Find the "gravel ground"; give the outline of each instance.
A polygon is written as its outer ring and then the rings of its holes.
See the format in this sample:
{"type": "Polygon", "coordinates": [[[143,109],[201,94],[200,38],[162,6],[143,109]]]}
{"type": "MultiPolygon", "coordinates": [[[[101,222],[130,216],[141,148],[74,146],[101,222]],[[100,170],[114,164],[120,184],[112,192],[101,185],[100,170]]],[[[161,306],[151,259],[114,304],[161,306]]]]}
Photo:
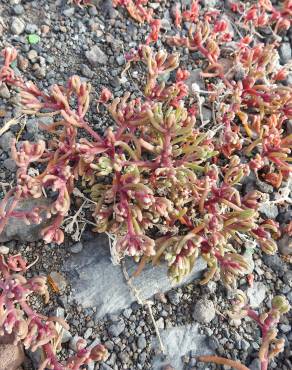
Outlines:
{"type": "MultiPolygon", "coordinates": [[[[145,40],[148,30],[148,25],[139,26],[121,9],[117,10],[113,8],[110,0],[98,1],[96,6],[83,9],[69,5],[64,1],[42,1],[0,0],[0,48],[12,44],[19,50],[17,68],[28,79],[34,80],[41,89],[47,89],[52,83],[63,83],[70,76],[76,73],[93,84],[93,103],[104,86],[110,88],[116,96],[120,96],[127,90],[139,95],[139,80],[135,71],[122,76],[122,72],[125,67],[125,53],[145,40]],[[27,38],[32,34],[37,34],[40,38],[39,43],[30,45],[27,38]]],[[[12,241],[5,244],[13,252],[20,252],[30,261],[40,257],[29,273],[53,274],[61,287],[59,293],[51,289],[51,301],[45,308],[41,300],[33,299],[33,305],[45,313],[56,313],[56,307],[62,314],[62,308],[70,326],[61,355],[66,357],[74,347],[74,336],[78,334],[85,337],[89,344],[98,339],[109,349],[110,357],[105,364],[95,365],[95,369],[108,370],[135,369],[152,369],[153,359],[158,353],[151,345],[155,332],[147,307],[135,303],[118,315],[109,315],[102,320],[95,318],[96,309],[69,305],[68,298],[71,287],[66,275],[63,281],[53,273],[61,271],[62,262],[77,251],[68,237],[62,246],[46,245],[42,242],[26,243],[12,241]]],[[[199,322],[199,332],[207,337],[208,346],[219,355],[241,361],[253,370],[259,369],[256,358],[260,343],[260,331],[252,321],[243,320],[239,326],[231,325],[227,315],[229,293],[218,280],[203,287],[195,281],[189,284],[166,293],[156,294],[153,300],[152,310],[159,329],[161,330],[199,322]]],[[[283,293],[292,304],[292,278],[291,265],[280,255],[273,257],[263,257],[260,252],[254,254],[256,288],[249,291],[249,298],[254,300],[255,306],[268,307],[271,296],[283,293]]],[[[17,124],[0,138],[0,198],[14,180],[15,166],[9,156],[9,140],[15,136],[20,136],[22,140],[35,140],[42,137],[37,120],[33,118],[21,117],[17,124]]],[[[270,363],[270,369],[292,370],[291,314],[284,317],[279,325],[280,337],[285,338],[286,347],[283,353],[270,363]]],[[[0,125],[20,114],[18,99],[14,91],[0,88],[0,125]]],[[[291,208],[285,205],[264,208],[261,213],[285,225],[291,218],[291,208]]],[[[164,21],[164,29],[169,32],[171,21],[170,10],[175,1],[161,1],[156,11],[164,21]]],[[[112,123],[107,115],[97,115],[92,108],[89,119],[96,130],[102,131],[112,123]]],[[[191,352],[183,358],[186,369],[220,369],[220,366],[198,363],[191,352]]],[[[274,195],[272,186],[248,178],[243,189],[256,188],[266,193],[273,199],[274,195]]],[[[291,32],[283,37],[279,50],[282,61],[291,59],[291,32]]],[[[180,50],[182,64],[190,70],[199,68],[201,61],[191,57],[187,51],[180,50]]],[[[33,369],[38,357],[28,354],[35,364],[26,363],[27,369],[33,369]]],[[[246,278],[238,282],[241,289],[247,289],[246,278]]],[[[211,111],[206,109],[203,117],[210,118],[211,111]]],[[[158,49],[164,42],[163,36],[157,45],[158,49]]]]}

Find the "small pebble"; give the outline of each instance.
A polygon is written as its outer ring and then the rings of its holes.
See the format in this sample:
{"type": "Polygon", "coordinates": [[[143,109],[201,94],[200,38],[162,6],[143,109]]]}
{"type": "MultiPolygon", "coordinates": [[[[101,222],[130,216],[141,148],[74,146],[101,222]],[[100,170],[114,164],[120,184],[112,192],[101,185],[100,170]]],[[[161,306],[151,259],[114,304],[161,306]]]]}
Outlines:
{"type": "Polygon", "coordinates": [[[71,252],[76,254],[81,252],[83,248],[83,244],[82,242],[78,242],[74,244],[70,247],[70,250],[71,252]]]}
{"type": "Polygon", "coordinates": [[[193,319],[201,323],[208,323],[212,321],[214,319],[215,315],[215,309],[214,305],[212,301],[207,299],[201,299],[196,302],[193,312],[193,319]]]}
{"type": "Polygon", "coordinates": [[[9,253],[9,248],[5,246],[1,245],[3,246],[0,246],[0,254],[1,254],[5,255],[9,253]]]}
{"type": "Polygon", "coordinates": [[[12,21],[11,26],[11,30],[12,34],[17,35],[19,35],[24,32],[25,27],[25,23],[20,19],[18,18],[14,18],[12,21]]]}

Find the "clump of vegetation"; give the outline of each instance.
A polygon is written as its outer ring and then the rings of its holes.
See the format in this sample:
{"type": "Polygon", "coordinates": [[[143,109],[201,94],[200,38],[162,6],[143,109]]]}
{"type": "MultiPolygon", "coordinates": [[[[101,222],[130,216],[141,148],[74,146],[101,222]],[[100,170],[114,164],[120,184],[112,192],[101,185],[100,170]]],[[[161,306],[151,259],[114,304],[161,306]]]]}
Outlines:
{"type": "Polygon", "coordinates": [[[104,361],[107,357],[107,350],[100,343],[91,349],[86,349],[86,341],[81,339],[77,345],[78,350],[76,354],[72,356],[64,363],[59,362],[56,354],[60,349],[63,329],[69,329],[68,325],[63,319],[56,317],[47,317],[38,313],[32,309],[29,303],[29,295],[36,294],[44,296],[46,302],[48,301],[49,295],[46,284],[46,278],[43,276],[36,276],[28,279],[24,276],[29,267],[24,259],[19,255],[14,255],[6,258],[0,253],[0,336],[7,335],[13,335],[15,346],[21,341],[25,348],[34,352],[39,349],[42,351],[43,359],[38,370],[48,369],[61,370],[71,369],[78,370],[83,368],[82,366],[94,361],[104,361]]]}
{"type": "MultiPolygon", "coordinates": [[[[51,141],[35,143],[24,142],[17,147],[13,144],[12,155],[19,168],[17,175],[18,185],[7,194],[2,202],[0,218],[0,232],[11,217],[24,217],[28,223],[41,223],[41,212],[45,211],[47,217],[52,217],[53,222],[42,230],[42,237],[47,242],[63,243],[64,236],[60,227],[70,208],[71,197],[77,180],[82,179],[85,190],[89,189],[96,204],[93,214],[97,232],[107,232],[114,235],[116,252],[120,258],[127,255],[141,261],[142,265],[151,260],[155,264],[163,259],[167,261],[171,278],[179,280],[190,272],[199,254],[206,260],[210,269],[204,280],[206,283],[218,270],[225,284],[234,286],[236,278],[248,271],[248,264],[240,254],[241,246],[247,238],[255,238],[264,252],[271,254],[276,252],[277,246],[270,233],[278,232],[276,223],[270,220],[260,221],[257,210],[261,194],[255,190],[242,197],[235,185],[250,172],[249,165],[240,163],[239,157],[234,155],[220,168],[216,163],[219,154],[213,130],[204,132],[197,128],[194,111],[186,106],[188,90],[184,82],[189,73],[178,68],[174,83],[167,85],[158,78],[176,69],[179,63],[178,55],[162,51],[154,53],[149,46],[144,46],[131,58],[144,64],[147,69],[147,79],[144,91],[144,98],[132,99],[128,93],[106,105],[117,126],[108,129],[103,137],[93,131],[85,117],[89,106],[90,85],[73,76],[65,87],[54,85],[49,94],[42,93],[34,84],[25,82],[8,67],[17,54],[11,49],[5,49],[6,62],[1,74],[6,83],[19,87],[25,114],[39,114],[45,110],[55,117],[55,122],[45,128],[52,136],[51,141]],[[43,190],[47,193],[53,191],[56,195],[50,206],[44,209],[37,208],[25,213],[15,210],[18,201],[29,197],[42,198],[43,190]],[[29,167],[42,163],[43,171],[38,175],[30,175],[29,167]],[[87,136],[78,138],[77,131],[83,129],[87,136]],[[13,193],[14,201],[9,201],[13,193]]],[[[112,97],[105,90],[100,98],[104,102],[112,97]]]]}
{"type": "Polygon", "coordinates": [[[284,338],[278,339],[277,336],[278,333],[277,326],[282,315],[288,313],[290,309],[289,303],[285,297],[281,296],[274,296],[271,302],[271,308],[266,312],[260,314],[250,308],[246,296],[242,291],[238,290],[233,305],[233,309],[229,316],[237,319],[240,318],[249,317],[257,323],[262,333],[262,341],[259,353],[259,358],[261,362],[261,370],[267,370],[269,361],[284,350],[284,345],[285,341],[284,338]]]}

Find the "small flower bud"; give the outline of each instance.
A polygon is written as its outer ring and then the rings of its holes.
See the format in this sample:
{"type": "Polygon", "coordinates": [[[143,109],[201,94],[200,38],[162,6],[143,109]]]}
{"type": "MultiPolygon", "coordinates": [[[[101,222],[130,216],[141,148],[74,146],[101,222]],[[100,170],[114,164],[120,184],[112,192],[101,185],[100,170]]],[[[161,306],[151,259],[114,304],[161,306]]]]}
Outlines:
{"type": "Polygon", "coordinates": [[[289,303],[285,297],[278,295],[280,296],[275,296],[272,300],[272,308],[277,310],[282,314],[286,313],[290,310],[290,306],[289,303]]]}

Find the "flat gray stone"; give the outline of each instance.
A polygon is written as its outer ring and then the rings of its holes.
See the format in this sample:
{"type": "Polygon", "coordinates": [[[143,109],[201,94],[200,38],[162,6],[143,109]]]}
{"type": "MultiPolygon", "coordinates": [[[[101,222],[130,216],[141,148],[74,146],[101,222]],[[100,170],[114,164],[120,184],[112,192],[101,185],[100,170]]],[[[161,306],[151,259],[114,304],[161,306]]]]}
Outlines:
{"type": "Polygon", "coordinates": [[[85,55],[87,59],[93,67],[94,66],[103,65],[107,63],[108,59],[107,55],[96,45],[95,45],[88,51],[86,51],[85,55]]]}
{"type": "MultiPolygon", "coordinates": [[[[154,358],[151,369],[154,370],[161,370],[165,366],[169,364],[176,370],[182,370],[185,368],[181,358],[182,356],[187,355],[192,351],[192,356],[208,355],[213,353],[213,352],[208,345],[207,336],[199,334],[199,324],[195,323],[188,325],[170,328],[160,331],[160,335],[166,352],[166,358],[163,358],[159,355],[154,358]]],[[[159,346],[158,339],[155,337],[152,342],[152,346],[155,350],[159,350],[159,346]]]]}
{"type": "Polygon", "coordinates": [[[266,290],[267,292],[266,286],[264,283],[260,282],[255,282],[251,288],[250,286],[247,290],[247,296],[249,299],[249,303],[252,308],[258,308],[264,300],[266,296],[266,290]]]}
{"type": "MultiPolygon", "coordinates": [[[[0,235],[0,242],[6,242],[12,240],[26,241],[30,242],[42,239],[40,233],[43,228],[49,224],[53,220],[45,220],[38,225],[36,224],[27,225],[22,218],[11,217],[4,228],[3,232],[0,235]]],[[[21,211],[27,211],[31,210],[35,207],[40,206],[47,206],[52,202],[48,199],[44,198],[40,198],[38,199],[29,199],[21,201],[17,204],[16,210],[21,211]]],[[[45,216],[44,212],[42,212],[42,216],[45,216]]]]}
{"type": "MultiPolygon", "coordinates": [[[[116,266],[112,264],[107,236],[104,234],[97,234],[93,240],[83,242],[83,248],[81,252],[70,256],[65,262],[62,270],[66,273],[72,288],[71,294],[69,298],[69,303],[75,302],[85,308],[96,307],[97,311],[96,318],[101,318],[108,314],[117,312],[128,307],[136,300],[129,287],[126,282],[120,266],[116,266]]],[[[138,277],[133,280],[134,285],[139,291],[141,299],[147,299],[159,292],[165,292],[179,285],[173,285],[167,274],[167,267],[164,263],[154,268],[150,263],[144,269],[138,277]]],[[[187,283],[198,278],[206,267],[206,262],[199,257],[192,272],[180,285],[187,283]]],[[[130,277],[137,269],[137,265],[132,259],[126,258],[125,264],[130,277]]]]}

